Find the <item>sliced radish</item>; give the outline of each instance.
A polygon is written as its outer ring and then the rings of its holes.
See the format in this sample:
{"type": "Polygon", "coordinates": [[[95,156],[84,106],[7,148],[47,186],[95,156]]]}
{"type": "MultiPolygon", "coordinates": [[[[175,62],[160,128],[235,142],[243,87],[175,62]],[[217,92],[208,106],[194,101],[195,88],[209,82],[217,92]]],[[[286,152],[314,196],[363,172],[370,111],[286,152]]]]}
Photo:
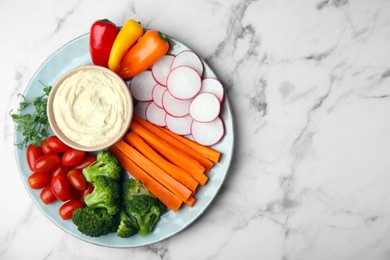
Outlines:
{"type": "Polygon", "coordinates": [[[171,65],[175,56],[168,54],[167,54],[154,63],[152,67],[152,74],[157,83],[161,85],[166,86],[166,81],[171,69],[171,65]]]}
{"type": "Polygon", "coordinates": [[[173,116],[177,117],[181,117],[185,116],[189,114],[189,108],[191,104],[192,100],[193,99],[178,99],[173,96],[172,95],[169,91],[166,91],[163,96],[162,103],[163,101],[163,107],[167,113],[173,116]]]}
{"type": "Polygon", "coordinates": [[[192,51],[188,50],[184,51],[183,51],[176,55],[176,56],[173,60],[171,66],[171,70],[172,70],[180,66],[187,66],[192,68],[201,76],[203,75],[204,67],[202,62],[198,55],[192,51]]]}
{"type": "Polygon", "coordinates": [[[221,103],[223,101],[224,95],[224,90],[223,86],[221,82],[215,78],[206,78],[202,80],[202,81],[200,93],[202,93],[206,92],[214,94],[218,99],[221,103]]]}
{"type": "Polygon", "coordinates": [[[151,102],[148,106],[146,110],[146,119],[150,122],[158,126],[164,126],[166,125],[165,120],[166,113],[165,110],[159,107],[153,102],[151,102]]]}
{"type": "Polygon", "coordinates": [[[199,122],[194,120],[191,126],[191,134],[195,141],[200,144],[207,146],[210,146],[215,144],[221,140],[224,135],[224,126],[222,121],[220,117],[217,117],[216,119],[210,122],[199,122]]]}
{"type": "Polygon", "coordinates": [[[208,93],[200,93],[195,97],[191,103],[189,110],[190,114],[194,120],[201,122],[208,122],[212,121],[219,116],[221,105],[218,99],[214,94],[208,93]]]}
{"type": "Polygon", "coordinates": [[[201,79],[197,72],[193,69],[189,67],[185,66],[181,66],[172,70],[169,75],[167,81],[167,87],[170,93],[175,97],[179,99],[190,99],[194,97],[200,91],[201,87],[201,79]]]}
{"type": "Polygon", "coordinates": [[[138,101],[134,108],[134,114],[138,115],[143,118],[146,119],[146,110],[149,104],[153,102],[152,101],[148,101],[144,102],[143,101],[139,101],[139,103],[138,101]]]}
{"type": "Polygon", "coordinates": [[[168,114],[167,114],[165,119],[166,121],[166,125],[167,127],[170,131],[179,135],[187,135],[191,133],[191,126],[193,119],[190,115],[189,115],[182,117],[174,117],[168,114]]]}
{"type": "Polygon", "coordinates": [[[165,91],[167,91],[167,88],[159,84],[156,84],[153,89],[152,94],[152,98],[154,102],[155,102],[158,107],[163,108],[162,98],[165,91]]]}
{"type": "Polygon", "coordinates": [[[156,81],[154,79],[150,70],[149,70],[142,72],[133,77],[133,78],[130,83],[130,91],[132,95],[136,100],[141,101],[151,101],[152,99],[152,91],[155,85],[156,85],[156,81]]]}

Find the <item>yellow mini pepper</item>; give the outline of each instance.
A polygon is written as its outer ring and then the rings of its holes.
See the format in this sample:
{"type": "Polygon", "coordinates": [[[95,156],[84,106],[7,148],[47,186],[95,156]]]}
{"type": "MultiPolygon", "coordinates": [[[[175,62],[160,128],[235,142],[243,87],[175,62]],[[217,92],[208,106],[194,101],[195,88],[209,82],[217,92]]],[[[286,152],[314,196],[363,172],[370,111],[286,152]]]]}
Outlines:
{"type": "Polygon", "coordinates": [[[110,54],[108,64],[109,69],[113,71],[117,70],[122,59],[125,54],[128,50],[143,34],[143,27],[136,21],[132,19],[128,19],[122,28],[119,32],[113,44],[110,54]]]}

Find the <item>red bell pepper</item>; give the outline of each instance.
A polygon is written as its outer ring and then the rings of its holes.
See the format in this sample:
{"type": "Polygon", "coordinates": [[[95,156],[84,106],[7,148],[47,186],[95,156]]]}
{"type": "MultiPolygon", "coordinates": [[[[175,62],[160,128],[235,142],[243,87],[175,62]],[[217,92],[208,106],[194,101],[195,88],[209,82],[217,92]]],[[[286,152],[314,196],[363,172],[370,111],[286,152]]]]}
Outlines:
{"type": "Polygon", "coordinates": [[[103,20],[98,20],[93,23],[90,30],[90,53],[93,63],[96,65],[107,67],[111,49],[119,30],[114,23],[107,19],[101,19],[103,20]]]}

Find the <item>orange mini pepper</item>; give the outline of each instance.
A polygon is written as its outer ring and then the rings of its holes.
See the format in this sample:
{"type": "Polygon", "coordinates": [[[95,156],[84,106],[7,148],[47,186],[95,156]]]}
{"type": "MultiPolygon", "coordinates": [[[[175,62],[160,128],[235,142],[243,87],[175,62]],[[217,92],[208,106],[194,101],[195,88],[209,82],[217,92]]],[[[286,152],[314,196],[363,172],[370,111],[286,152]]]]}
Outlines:
{"type": "Polygon", "coordinates": [[[146,70],[153,65],[156,61],[162,57],[168,52],[169,48],[168,37],[164,34],[156,30],[149,30],[130,48],[123,58],[119,67],[116,71],[122,78],[130,78],[136,75],[141,72],[146,70]]]}

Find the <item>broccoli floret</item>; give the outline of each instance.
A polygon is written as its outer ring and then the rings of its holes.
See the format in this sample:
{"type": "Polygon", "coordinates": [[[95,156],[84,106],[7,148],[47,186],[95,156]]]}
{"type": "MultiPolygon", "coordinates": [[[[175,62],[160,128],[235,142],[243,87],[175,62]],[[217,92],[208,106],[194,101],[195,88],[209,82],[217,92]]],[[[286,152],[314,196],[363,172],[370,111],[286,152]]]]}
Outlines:
{"type": "Polygon", "coordinates": [[[122,169],[117,159],[110,152],[106,150],[101,150],[98,154],[95,162],[91,164],[83,169],[83,174],[88,182],[94,183],[95,177],[103,175],[109,177],[118,181],[120,180],[121,176],[122,169]]]}
{"type": "Polygon", "coordinates": [[[160,218],[160,216],[166,212],[166,208],[164,204],[156,198],[148,195],[138,195],[140,196],[135,196],[129,201],[125,204],[127,213],[136,219],[139,229],[139,235],[142,236],[149,234],[153,229],[155,225],[160,218]]]}
{"type": "Polygon", "coordinates": [[[86,207],[77,209],[73,212],[72,219],[73,222],[77,227],[80,232],[86,235],[93,237],[97,237],[108,234],[115,231],[118,226],[118,220],[116,216],[108,214],[107,209],[94,209],[86,207]]]}
{"type": "Polygon", "coordinates": [[[91,208],[104,208],[107,210],[108,214],[113,215],[118,213],[120,208],[120,204],[121,198],[120,194],[121,192],[120,187],[120,183],[111,178],[104,176],[97,176],[94,181],[93,186],[94,184],[94,190],[89,194],[85,197],[84,201],[87,206],[91,208]]]}
{"type": "Polygon", "coordinates": [[[166,206],[160,201],[151,193],[147,190],[142,181],[137,180],[133,179],[128,179],[123,182],[122,189],[122,203],[126,210],[126,213],[136,220],[139,230],[139,235],[143,236],[151,232],[162,214],[166,213],[166,206]]]}
{"type": "Polygon", "coordinates": [[[145,195],[154,196],[147,190],[142,181],[141,181],[134,179],[128,179],[123,181],[122,186],[122,202],[125,204],[129,201],[136,196],[141,195],[145,195]]]}
{"type": "Polygon", "coordinates": [[[137,223],[135,219],[130,217],[123,208],[120,211],[119,216],[120,220],[118,228],[116,232],[119,237],[126,238],[130,237],[136,234],[138,234],[137,233],[139,229],[137,223]]]}

